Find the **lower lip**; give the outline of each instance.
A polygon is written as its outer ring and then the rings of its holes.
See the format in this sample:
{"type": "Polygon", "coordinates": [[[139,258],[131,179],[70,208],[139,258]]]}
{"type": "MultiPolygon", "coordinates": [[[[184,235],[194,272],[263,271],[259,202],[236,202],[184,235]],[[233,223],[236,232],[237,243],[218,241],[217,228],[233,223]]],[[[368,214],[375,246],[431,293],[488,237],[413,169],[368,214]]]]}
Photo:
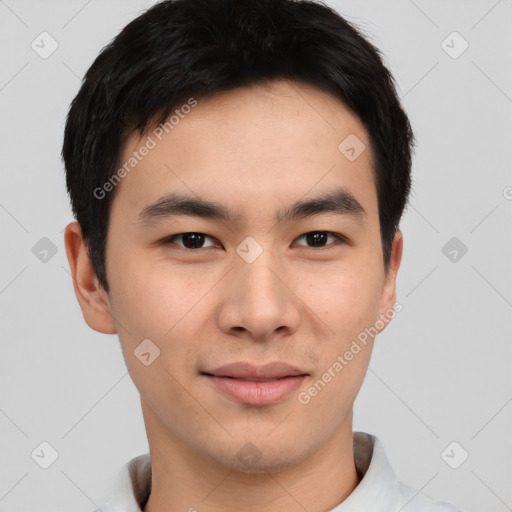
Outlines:
{"type": "Polygon", "coordinates": [[[206,376],[220,391],[242,403],[259,406],[277,403],[282,399],[297,389],[302,383],[306,376],[302,375],[300,376],[292,376],[270,381],[252,381],[242,380],[226,377],[206,376]]]}

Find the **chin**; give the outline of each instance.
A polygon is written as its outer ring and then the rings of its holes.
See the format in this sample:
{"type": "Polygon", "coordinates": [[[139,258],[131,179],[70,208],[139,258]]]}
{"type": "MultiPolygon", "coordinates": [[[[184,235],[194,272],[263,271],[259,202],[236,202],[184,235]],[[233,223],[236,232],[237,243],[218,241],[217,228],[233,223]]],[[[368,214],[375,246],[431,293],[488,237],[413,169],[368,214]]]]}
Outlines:
{"type": "Polygon", "coordinates": [[[267,445],[260,451],[253,443],[247,442],[241,449],[237,450],[235,457],[227,456],[215,457],[216,461],[225,467],[233,471],[246,474],[260,474],[277,473],[293,467],[301,463],[309,456],[309,452],[299,450],[299,447],[290,447],[281,454],[275,452],[267,445]]]}
{"type": "Polygon", "coordinates": [[[260,474],[277,473],[285,470],[296,465],[298,462],[295,460],[269,460],[265,461],[261,461],[253,465],[248,465],[242,464],[238,461],[233,461],[234,463],[231,467],[231,469],[240,473],[249,474],[260,474]]]}

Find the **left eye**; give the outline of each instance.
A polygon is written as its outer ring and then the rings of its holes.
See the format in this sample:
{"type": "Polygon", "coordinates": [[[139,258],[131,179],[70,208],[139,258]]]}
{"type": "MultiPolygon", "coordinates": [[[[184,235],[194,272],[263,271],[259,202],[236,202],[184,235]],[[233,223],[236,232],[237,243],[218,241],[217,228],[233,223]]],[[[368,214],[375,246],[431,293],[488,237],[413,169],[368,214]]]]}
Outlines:
{"type": "MultiPolygon", "coordinates": [[[[186,249],[192,250],[215,246],[215,243],[205,246],[205,239],[215,240],[213,238],[202,233],[194,232],[187,233],[177,234],[167,238],[163,243],[176,243],[177,240],[181,240],[181,244],[176,245],[180,245],[186,249]]],[[[344,242],[346,240],[340,235],[326,231],[313,231],[302,235],[296,240],[304,240],[306,244],[312,247],[324,247],[327,245],[333,245],[327,243],[330,237],[336,241],[344,242]]],[[[305,244],[297,244],[301,246],[305,244]]]]}
{"type": "Polygon", "coordinates": [[[326,231],[314,231],[302,235],[297,239],[299,240],[303,239],[308,243],[312,244],[313,247],[325,247],[325,245],[331,245],[326,243],[329,237],[331,237],[338,241],[344,242],[344,238],[334,233],[326,231]]]}

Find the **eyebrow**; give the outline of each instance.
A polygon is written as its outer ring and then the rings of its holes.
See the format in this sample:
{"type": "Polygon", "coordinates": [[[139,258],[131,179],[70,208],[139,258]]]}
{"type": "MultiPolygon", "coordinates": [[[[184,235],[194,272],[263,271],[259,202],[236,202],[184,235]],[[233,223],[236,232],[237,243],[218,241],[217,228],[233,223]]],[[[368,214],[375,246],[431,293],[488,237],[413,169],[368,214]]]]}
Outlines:
{"type": "MultiPolygon", "coordinates": [[[[193,216],[208,219],[234,223],[239,219],[239,215],[220,203],[186,195],[172,193],[158,199],[153,203],[145,207],[138,215],[138,223],[144,225],[155,224],[176,216],[193,216]]],[[[367,217],[367,212],[351,192],[344,188],[339,188],[333,191],[325,192],[316,197],[304,200],[300,200],[282,210],[278,211],[275,220],[277,224],[322,214],[329,214],[341,216],[350,216],[360,221],[367,217]]]]}

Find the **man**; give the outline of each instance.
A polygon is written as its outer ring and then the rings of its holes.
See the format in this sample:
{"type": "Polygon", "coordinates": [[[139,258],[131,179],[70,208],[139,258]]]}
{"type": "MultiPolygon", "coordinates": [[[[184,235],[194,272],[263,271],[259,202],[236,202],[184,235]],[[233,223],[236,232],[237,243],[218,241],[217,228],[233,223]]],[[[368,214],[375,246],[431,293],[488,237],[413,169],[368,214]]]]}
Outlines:
{"type": "Polygon", "coordinates": [[[128,25],[94,61],[68,114],[63,150],[68,188],[76,221],[66,227],[65,240],[75,291],[87,324],[96,331],[119,336],[126,365],[140,394],[150,453],[132,460],[122,471],[103,512],[156,511],[456,511],[450,504],[436,503],[397,481],[376,436],[352,431],[352,407],[367,370],[375,335],[384,329],[397,311],[395,284],[402,253],[402,236],[398,225],[409,195],[413,133],[397,98],[393,80],[376,50],[358,31],[329,7],[310,1],[275,0],[180,0],[158,3],[128,25]]]}

